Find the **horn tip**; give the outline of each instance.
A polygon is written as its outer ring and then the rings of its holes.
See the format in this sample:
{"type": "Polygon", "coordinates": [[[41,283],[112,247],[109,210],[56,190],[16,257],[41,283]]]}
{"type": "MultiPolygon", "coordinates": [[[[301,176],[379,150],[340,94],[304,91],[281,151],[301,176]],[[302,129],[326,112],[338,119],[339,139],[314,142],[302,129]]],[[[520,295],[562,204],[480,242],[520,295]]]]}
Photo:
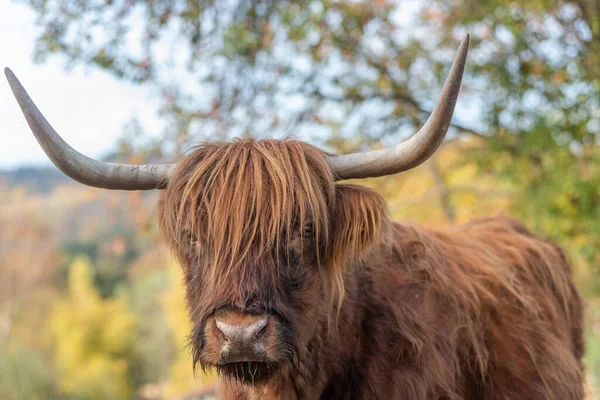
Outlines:
{"type": "Polygon", "coordinates": [[[468,33],[467,32],[461,42],[460,47],[463,48],[468,48],[470,43],[470,34],[468,33]]]}
{"type": "Polygon", "coordinates": [[[460,44],[458,49],[457,52],[459,59],[463,62],[465,62],[469,48],[470,40],[470,34],[466,33],[460,44]]]}
{"type": "Polygon", "coordinates": [[[11,86],[14,81],[18,81],[18,80],[13,72],[9,67],[5,67],[4,69],[4,73],[11,86]]]}

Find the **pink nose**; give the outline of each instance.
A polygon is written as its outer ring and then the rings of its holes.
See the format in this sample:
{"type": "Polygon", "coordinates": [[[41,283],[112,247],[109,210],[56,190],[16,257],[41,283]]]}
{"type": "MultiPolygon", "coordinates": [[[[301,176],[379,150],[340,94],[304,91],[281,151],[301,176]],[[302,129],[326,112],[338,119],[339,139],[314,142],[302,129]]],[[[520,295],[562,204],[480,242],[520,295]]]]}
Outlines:
{"type": "Polygon", "coordinates": [[[240,362],[263,361],[265,357],[265,334],[269,320],[267,316],[262,316],[256,317],[252,316],[226,315],[215,318],[216,327],[222,336],[221,357],[225,363],[240,362]]]}

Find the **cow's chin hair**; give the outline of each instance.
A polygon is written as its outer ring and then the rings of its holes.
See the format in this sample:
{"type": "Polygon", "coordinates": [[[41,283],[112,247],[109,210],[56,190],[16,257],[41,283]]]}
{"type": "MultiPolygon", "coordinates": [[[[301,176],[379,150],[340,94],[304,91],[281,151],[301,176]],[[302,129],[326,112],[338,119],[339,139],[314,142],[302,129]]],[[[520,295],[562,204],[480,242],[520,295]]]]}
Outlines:
{"type": "Polygon", "coordinates": [[[265,384],[280,368],[280,364],[269,362],[237,362],[222,364],[216,366],[217,373],[222,377],[234,380],[241,383],[249,385],[258,386],[265,384]]]}

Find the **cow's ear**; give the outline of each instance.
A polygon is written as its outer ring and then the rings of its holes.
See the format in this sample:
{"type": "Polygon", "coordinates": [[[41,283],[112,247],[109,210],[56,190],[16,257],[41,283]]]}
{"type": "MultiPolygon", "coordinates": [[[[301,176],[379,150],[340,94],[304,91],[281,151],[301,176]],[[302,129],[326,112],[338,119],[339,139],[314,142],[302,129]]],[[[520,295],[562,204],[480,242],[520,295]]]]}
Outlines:
{"type": "Polygon", "coordinates": [[[373,245],[381,243],[385,236],[389,221],[387,206],[382,196],[370,189],[358,185],[338,184],[336,188],[336,197],[334,209],[331,221],[331,243],[330,254],[333,258],[332,262],[339,267],[343,265],[348,257],[360,257],[373,245]]]}

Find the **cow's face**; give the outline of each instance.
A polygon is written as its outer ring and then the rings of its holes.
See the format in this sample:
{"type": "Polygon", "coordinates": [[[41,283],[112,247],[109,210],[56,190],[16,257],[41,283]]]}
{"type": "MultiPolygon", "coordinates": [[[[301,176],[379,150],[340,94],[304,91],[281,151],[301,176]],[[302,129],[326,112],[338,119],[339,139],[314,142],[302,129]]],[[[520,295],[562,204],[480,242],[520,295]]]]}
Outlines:
{"type": "Polygon", "coordinates": [[[356,258],[374,243],[381,240],[386,219],[386,207],[381,197],[368,189],[349,185],[336,185],[323,152],[302,142],[245,140],[231,143],[214,143],[199,147],[180,163],[171,178],[160,207],[162,232],[184,267],[188,304],[194,328],[190,338],[195,361],[203,367],[216,367],[220,372],[248,383],[260,384],[277,372],[291,367],[307,349],[310,339],[327,323],[343,290],[343,273],[349,257],[356,258]]]}

